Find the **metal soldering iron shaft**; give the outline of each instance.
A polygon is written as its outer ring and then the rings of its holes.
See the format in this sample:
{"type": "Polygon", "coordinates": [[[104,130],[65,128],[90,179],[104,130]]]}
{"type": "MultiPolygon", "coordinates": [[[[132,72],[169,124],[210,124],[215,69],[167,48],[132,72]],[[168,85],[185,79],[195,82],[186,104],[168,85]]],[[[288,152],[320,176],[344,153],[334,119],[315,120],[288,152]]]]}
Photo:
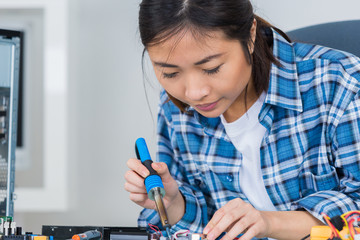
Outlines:
{"type": "Polygon", "coordinates": [[[160,192],[160,188],[158,187],[156,187],[152,189],[154,192],[154,199],[158,214],[159,214],[161,222],[164,228],[165,228],[169,238],[171,239],[170,230],[168,229],[172,226],[169,223],[167,213],[163,202],[161,193],[160,192]]]}

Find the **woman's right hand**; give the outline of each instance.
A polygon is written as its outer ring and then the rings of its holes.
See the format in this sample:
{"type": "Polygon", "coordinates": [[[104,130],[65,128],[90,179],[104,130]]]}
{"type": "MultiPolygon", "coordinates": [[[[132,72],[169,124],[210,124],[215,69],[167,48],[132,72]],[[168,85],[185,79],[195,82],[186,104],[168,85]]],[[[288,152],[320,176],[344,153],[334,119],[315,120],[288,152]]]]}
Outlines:
{"type": "MultiPolygon", "coordinates": [[[[125,190],[130,193],[130,200],[141,206],[145,208],[152,209],[156,209],[155,202],[149,199],[147,193],[144,183],[144,179],[150,174],[146,167],[142,164],[140,160],[132,158],[127,161],[127,166],[131,169],[126,172],[125,177],[125,190]]],[[[163,200],[166,209],[167,208],[175,203],[177,203],[182,196],[179,190],[177,183],[171,175],[166,164],[162,162],[153,162],[152,165],[153,169],[158,173],[162,180],[166,194],[163,200]]]]}

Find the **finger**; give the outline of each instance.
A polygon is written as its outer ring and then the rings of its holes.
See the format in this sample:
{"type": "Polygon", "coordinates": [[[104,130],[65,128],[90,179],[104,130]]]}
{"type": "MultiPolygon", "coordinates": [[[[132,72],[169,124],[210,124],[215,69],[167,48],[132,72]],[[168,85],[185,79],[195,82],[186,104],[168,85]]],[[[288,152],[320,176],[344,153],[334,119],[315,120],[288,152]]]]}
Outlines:
{"type": "Polygon", "coordinates": [[[219,224],[223,219],[226,215],[226,209],[224,208],[225,206],[216,211],[212,218],[205,228],[204,230],[204,234],[207,234],[207,238],[210,240],[216,239],[224,230],[222,226],[219,225],[219,224]]]}
{"type": "Polygon", "coordinates": [[[173,179],[171,175],[170,174],[167,164],[163,162],[155,162],[151,164],[153,168],[161,177],[163,182],[168,182],[172,180],[173,179]]]}
{"type": "Polygon", "coordinates": [[[149,199],[148,200],[147,194],[140,194],[130,193],[129,197],[131,201],[132,201],[141,206],[144,208],[151,209],[156,209],[155,202],[149,199]]]}
{"type": "Polygon", "coordinates": [[[215,212],[215,213],[208,223],[205,227],[203,231],[204,234],[208,236],[206,237],[210,240],[214,239],[218,237],[217,232],[215,234],[213,231],[214,229],[222,218],[224,217],[225,213],[225,211],[224,206],[215,212]]]}
{"type": "Polygon", "coordinates": [[[226,234],[222,239],[223,240],[231,240],[236,238],[237,236],[245,231],[246,231],[247,228],[249,228],[250,223],[248,218],[247,217],[243,217],[235,223],[231,228],[229,228],[226,234]]]}
{"type": "Polygon", "coordinates": [[[150,173],[148,169],[143,165],[141,161],[135,158],[132,158],[128,160],[127,165],[130,169],[136,172],[141,176],[144,178],[146,178],[150,173]]]}
{"type": "Polygon", "coordinates": [[[215,212],[215,213],[207,225],[204,230],[204,234],[208,234],[219,222],[226,214],[231,213],[237,213],[238,215],[237,219],[238,218],[242,215],[244,210],[245,212],[246,206],[242,207],[242,205],[246,204],[243,200],[239,199],[234,199],[229,202],[221,208],[215,212]],[[236,211],[233,210],[237,209],[236,210],[236,211]]]}
{"type": "MultiPolygon", "coordinates": [[[[249,226],[261,221],[261,215],[259,211],[253,208],[244,208],[244,211],[239,220],[230,225],[226,232],[230,232],[231,229],[238,229],[237,231],[238,233],[240,229],[242,232],[244,228],[245,229],[249,227],[249,226]]],[[[246,205],[247,204],[243,205],[246,206],[246,205]]]]}
{"type": "Polygon", "coordinates": [[[137,203],[145,202],[148,198],[148,195],[143,193],[130,193],[129,197],[130,199],[131,200],[137,203]]]}
{"type": "Polygon", "coordinates": [[[148,176],[150,173],[148,169],[142,164],[140,160],[132,158],[127,161],[127,165],[130,169],[134,171],[144,178],[148,176]]]}
{"type": "Polygon", "coordinates": [[[254,238],[254,237],[258,235],[259,231],[255,226],[255,225],[251,226],[244,232],[244,233],[241,237],[240,239],[243,240],[250,240],[254,238]]]}
{"type": "Polygon", "coordinates": [[[233,223],[224,231],[228,232],[233,228],[236,223],[236,222],[233,223]]]}
{"type": "MultiPolygon", "coordinates": [[[[234,235],[235,235],[235,237],[239,234],[234,233],[237,232],[232,230],[234,229],[230,227],[234,225],[235,222],[236,223],[240,217],[237,211],[232,211],[227,213],[220,219],[220,220],[213,228],[210,232],[208,236],[209,239],[213,239],[217,238],[220,234],[226,231],[227,229],[231,229],[231,235],[226,234],[222,239],[227,240],[231,240],[235,238],[230,238],[228,237],[234,235]]],[[[237,233],[239,233],[245,228],[243,228],[237,233]]]]}
{"type": "Polygon", "coordinates": [[[220,221],[220,220],[223,216],[223,211],[224,210],[221,209],[217,210],[213,216],[205,227],[203,231],[203,234],[208,235],[208,239],[209,238],[209,234],[213,229],[216,225],[216,223],[220,221]]]}
{"type": "Polygon", "coordinates": [[[144,182],[144,178],[140,176],[135,172],[131,170],[130,170],[126,172],[124,177],[125,177],[126,182],[131,183],[129,184],[135,185],[141,188],[145,188],[144,182]]]}
{"type": "Polygon", "coordinates": [[[259,234],[264,230],[265,226],[262,224],[263,220],[260,212],[254,209],[250,208],[240,220],[230,229],[229,229],[228,233],[229,235],[227,239],[233,239],[240,234],[243,233],[245,235],[241,236],[241,240],[245,239],[244,238],[248,239],[252,239],[254,237],[258,237],[259,234]]]}
{"type": "Polygon", "coordinates": [[[206,234],[210,240],[217,238],[221,233],[227,230],[232,228],[232,227],[239,219],[243,217],[252,209],[253,209],[251,205],[247,203],[240,199],[234,199],[229,202],[217,211],[214,216],[204,230],[204,234],[206,234]]]}
{"type": "Polygon", "coordinates": [[[155,171],[160,175],[163,175],[168,173],[168,171],[167,164],[163,162],[153,162],[151,166],[152,166],[155,171]]]}
{"type": "Polygon", "coordinates": [[[131,193],[129,196],[130,200],[134,202],[144,208],[151,209],[156,209],[155,202],[149,199],[148,199],[146,194],[139,194],[131,193]]]}
{"type": "Polygon", "coordinates": [[[146,189],[144,188],[139,187],[135,185],[128,183],[127,181],[124,185],[124,189],[129,192],[132,193],[143,193],[141,194],[147,193],[146,189]]]}

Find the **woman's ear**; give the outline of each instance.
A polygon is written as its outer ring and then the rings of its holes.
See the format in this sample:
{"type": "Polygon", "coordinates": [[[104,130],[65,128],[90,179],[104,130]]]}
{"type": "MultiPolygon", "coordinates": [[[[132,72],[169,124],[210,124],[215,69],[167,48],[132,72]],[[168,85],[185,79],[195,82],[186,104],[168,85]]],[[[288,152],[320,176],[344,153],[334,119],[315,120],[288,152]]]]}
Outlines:
{"type": "Polygon", "coordinates": [[[249,41],[248,46],[250,54],[253,54],[254,50],[255,43],[256,39],[256,34],[257,22],[255,18],[254,18],[252,26],[250,30],[250,43],[249,41]]]}

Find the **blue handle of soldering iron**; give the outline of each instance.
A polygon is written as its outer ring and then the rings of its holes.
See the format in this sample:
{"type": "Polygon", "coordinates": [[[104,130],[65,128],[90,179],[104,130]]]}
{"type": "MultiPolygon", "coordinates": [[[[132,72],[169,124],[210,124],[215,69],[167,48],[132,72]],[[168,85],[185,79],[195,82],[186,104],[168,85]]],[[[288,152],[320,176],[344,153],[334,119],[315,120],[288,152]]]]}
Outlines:
{"type": "MultiPolygon", "coordinates": [[[[149,176],[145,178],[145,185],[148,195],[151,190],[156,187],[164,188],[161,178],[158,174],[152,167],[151,165],[153,161],[152,162],[150,154],[149,152],[144,138],[138,138],[136,141],[135,145],[135,149],[136,153],[138,159],[140,159],[143,165],[149,170],[150,174],[149,176]]],[[[161,191],[162,197],[164,197],[164,191],[161,191]]]]}

